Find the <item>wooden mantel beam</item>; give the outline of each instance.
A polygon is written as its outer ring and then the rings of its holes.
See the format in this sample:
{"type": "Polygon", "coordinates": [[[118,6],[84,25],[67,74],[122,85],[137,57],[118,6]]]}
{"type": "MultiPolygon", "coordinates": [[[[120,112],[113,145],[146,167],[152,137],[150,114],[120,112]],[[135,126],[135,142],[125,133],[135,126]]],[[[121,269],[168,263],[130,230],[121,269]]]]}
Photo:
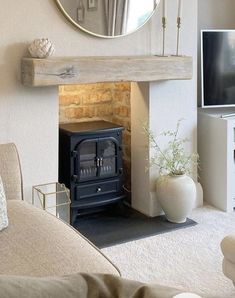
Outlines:
{"type": "Polygon", "coordinates": [[[187,80],[192,78],[192,58],[185,56],[170,56],[166,57],[156,56],[125,56],[111,57],[105,56],[107,57],[58,57],[43,59],[27,58],[23,58],[21,67],[22,83],[27,86],[49,86],[71,84],[92,83],[101,82],[124,81],[137,81],[135,82],[146,81],[173,80],[187,80]]]}

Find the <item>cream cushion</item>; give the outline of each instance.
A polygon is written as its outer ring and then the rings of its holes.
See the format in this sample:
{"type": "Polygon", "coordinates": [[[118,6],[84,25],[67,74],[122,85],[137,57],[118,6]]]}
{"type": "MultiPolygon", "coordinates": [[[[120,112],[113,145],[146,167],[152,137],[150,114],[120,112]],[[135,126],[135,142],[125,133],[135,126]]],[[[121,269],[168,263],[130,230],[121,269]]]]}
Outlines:
{"type": "Polygon", "coordinates": [[[79,272],[102,273],[107,273],[119,275],[119,272],[113,264],[94,246],[78,232],[71,227],[47,212],[37,208],[26,202],[17,200],[9,200],[8,207],[9,227],[0,233],[0,274],[11,275],[43,276],[58,275],[65,275],[79,272]]]}
{"type": "Polygon", "coordinates": [[[75,274],[70,276],[43,278],[22,277],[10,276],[0,276],[0,298],[7,298],[55,298],[112,298],[116,297],[125,298],[171,298],[182,291],[168,287],[157,285],[149,285],[139,282],[124,279],[116,276],[96,274],[75,274]]]}
{"type": "Polygon", "coordinates": [[[5,193],[1,177],[0,175],[0,231],[7,227],[8,225],[8,218],[7,213],[6,198],[5,193]]]}

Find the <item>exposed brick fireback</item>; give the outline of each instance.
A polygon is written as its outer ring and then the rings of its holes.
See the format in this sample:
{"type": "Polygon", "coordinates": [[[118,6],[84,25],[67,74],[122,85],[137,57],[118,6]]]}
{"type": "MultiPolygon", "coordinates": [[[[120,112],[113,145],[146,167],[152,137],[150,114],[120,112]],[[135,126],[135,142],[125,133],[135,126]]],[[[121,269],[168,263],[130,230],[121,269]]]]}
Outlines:
{"type": "Polygon", "coordinates": [[[95,120],[104,120],[112,122],[125,127],[123,137],[124,157],[123,155],[124,163],[125,184],[126,188],[131,189],[131,108],[130,99],[131,85],[128,81],[123,83],[104,83],[90,84],[72,85],[60,86],[59,89],[60,113],[60,123],[71,122],[79,122],[95,120]]]}

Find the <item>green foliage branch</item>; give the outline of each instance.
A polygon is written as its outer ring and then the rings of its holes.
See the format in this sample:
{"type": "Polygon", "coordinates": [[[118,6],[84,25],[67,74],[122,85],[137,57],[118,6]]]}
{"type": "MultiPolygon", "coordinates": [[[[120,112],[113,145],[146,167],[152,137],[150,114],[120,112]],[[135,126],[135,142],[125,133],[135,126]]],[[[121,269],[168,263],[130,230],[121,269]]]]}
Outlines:
{"type": "Polygon", "coordinates": [[[177,123],[175,130],[171,131],[172,130],[165,131],[159,135],[161,136],[169,138],[169,140],[165,149],[162,149],[159,144],[157,136],[156,138],[152,131],[148,129],[147,125],[144,125],[144,130],[148,137],[152,148],[154,153],[150,161],[150,166],[157,166],[159,170],[159,175],[166,175],[173,176],[187,174],[191,174],[193,168],[198,165],[199,160],[199,156],[195,153],[191,154],[187,154],[185,150],[185,143],[189,141],[188,138],[183,138],[179,137],[179,131],[182,120],[181,118],[177,123]]]}

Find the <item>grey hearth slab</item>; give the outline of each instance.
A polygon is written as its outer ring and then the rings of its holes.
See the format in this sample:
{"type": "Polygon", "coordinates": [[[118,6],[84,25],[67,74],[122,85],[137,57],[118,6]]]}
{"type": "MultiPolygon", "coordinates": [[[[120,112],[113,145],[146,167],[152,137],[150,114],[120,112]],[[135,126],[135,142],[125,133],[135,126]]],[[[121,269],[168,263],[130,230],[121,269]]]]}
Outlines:
{"type": "Polygon", "coordinates": [[[167,221],[166,216],[159,216],[152,218],[150,218],[125,205],[117,205],[103,212],[84,216],[78,218],[74,225],[75,228],[97,246],[97,247],[102,248],[151,236],[168,232],[172,232],[178,229],[185,228],[196,225],[196,222],[188,218],[185,223],[178,224],[167,221]]]}

